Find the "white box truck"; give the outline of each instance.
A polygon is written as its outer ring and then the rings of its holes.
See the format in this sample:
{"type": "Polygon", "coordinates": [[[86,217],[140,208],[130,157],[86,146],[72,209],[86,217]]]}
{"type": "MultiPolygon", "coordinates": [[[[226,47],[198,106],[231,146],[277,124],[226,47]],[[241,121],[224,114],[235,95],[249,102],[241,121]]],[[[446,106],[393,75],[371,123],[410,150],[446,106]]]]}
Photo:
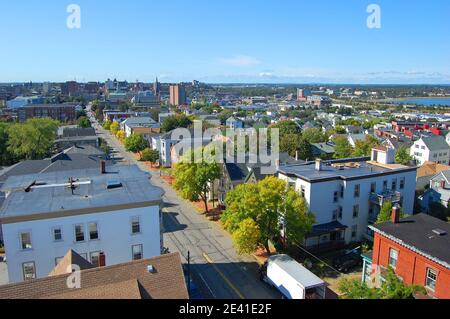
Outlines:
{"type": "Polygon", "coordinates": [[[292,299],[325,299],[326,289],[326,283],[295,260],[287,255],[276,255],[270,257],[262,269],[262,279],[269,284],[273,286],[280,291],[285,298],[292,299]]]}

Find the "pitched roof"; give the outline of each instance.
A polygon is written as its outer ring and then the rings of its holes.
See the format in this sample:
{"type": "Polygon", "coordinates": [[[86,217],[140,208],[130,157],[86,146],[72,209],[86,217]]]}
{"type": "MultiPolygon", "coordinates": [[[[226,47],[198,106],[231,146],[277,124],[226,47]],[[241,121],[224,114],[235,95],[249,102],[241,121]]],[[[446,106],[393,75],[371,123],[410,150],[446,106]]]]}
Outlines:
{"type": "Polygon", "coordinates": [[[62,136],[63,138],[70,137],[92,136],[96,136],[96,134],[95,129],[91,127],[87,128],[83,128],[77,127],[76,128],[72,127],[66,127],[62,129],[62,136]]]}
{"type": "Polygon", "coordinates": [[[67,279],[71,274],[66,274],[27,281],[19,283],[0,286],[0,299],[37,299],[41,298],[54,299],[127,299],[137,298],[148,299],[189,299],[179,253],[173,253],[147,259],[129,262],[112,266],[81,270],[80,275],[82,288],[74,290],[67,287],[67,279]],[[150,265],[154,267],[154,272],[147,271],[150,265]]]}
{"type": "Polygon", "coordinates": [[[80,268],[80,270],[95,268],[91,263],[86,260],[77,253],[71,249],[70,249],[67,254],[63,257],[55,267],[49,274],[49,276],[54,276],[61,275],[69,273],[71,273],[71,268],[68,268],[72,265],[78,265],[80,268]]]}
{"type": "Polygon", "coordinates": [[[439,164],[435,162],[425,162],[423,165],[418,168],[417,173],[417,177],[420,178],[420,177],[433,176],[441,172],[445,171],[450,170],[450,166],[445,165],[443,164],[439,164]]]}
{"type": "Polygon", "coordinates": [[[428,215],[424,214],[419,214],[403,219],[398,223],[387,222],[379,225],[370,226],[375,232],[390,239],[407,248],[450,269],[450,224],[428,215]],[[434,232],[436,230],[441,230],[447,233],[443,235],[439,235],[434,232]]]}
{"type": "Polygon", "coordinates": [[[422,136],[422,140],[429,150],[434,151],[445,150],[450,150],[450,147],[443,136],[431,135],[433,136],[422,136]]]}

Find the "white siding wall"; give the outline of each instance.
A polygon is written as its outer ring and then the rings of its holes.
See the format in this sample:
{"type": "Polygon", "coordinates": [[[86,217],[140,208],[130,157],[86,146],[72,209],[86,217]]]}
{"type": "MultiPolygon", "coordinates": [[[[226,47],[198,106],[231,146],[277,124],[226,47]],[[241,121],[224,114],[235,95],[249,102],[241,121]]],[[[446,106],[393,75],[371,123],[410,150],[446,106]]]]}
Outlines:
{"type": "Polygon", "coordinates": [[[35,265],[37,278],[46,277],[55,266],[55,258],[63,257],[70,248],[80,254],[87,253],[89,258],[89,253],[103,251],[106,257],[106,265],[112,265],[132,261],[132,245],[143,244],[143,257],[148,258],[160,255],[162,243],[160,229],[160,221],[159,206],[150,206],[152,207],[139,208],[117,211],[73,216],[43,220],[31,221],[3,225],[4,236],[8,266],[9,279],[11,283],[23,281],[22,263],[34,261],[35,265]],[[20,235],[21,231],[31,231],[32,249],[24,252],[21,248],[20,235]],[[75,243],[74,224],[85,224],[85,242],[75,243]],[[99,240],[89,241],[88,222],[98,222],[99,240]],[[131,220],[133,216],[140,216],[141,234],[132,235],[131,220]],[[53,242],[52,227],[61,226],[63,231],[63,240],[59,242],[53,242]]]}
{"type": "Polygon", "coordinates": [[[309,184],[310,183],[298,178],[289,178],[281,174],[278,176],[284,180],[295,184],[295,188],[300,193],[302,185],[305,190],[305,198],[309,205],[311,211],[316,217],[316,225],[328,223],[333,221],[333,212],[341,206],[343,210],[342,219],[337,219],[339,222],[348,227],[346,231],[345,238],[346,242],[356,241],[360,241],[367,230],[369,209],[369,199],[372,183],[376,182],[376,191],[381,193],[383,190],[383,180],[388,182],[387,188],[391,189],[393,180],[397,179],[397,191],[401,192],[403,196],[403,209],[406,214],[413,214],[416,182],[416,171],[395,174],[349,181],[335,180],[309,184]],[[353,207],[359,204],[359,214],[357,218],[353,218],[353,207]],[[355,185],[360,185],[360,197],[354,198],[355,185]],[[353,225],[357,225],[357,235],[354,240],[351,236],[353,225]],[[405,177],[405,184],[404,189],[400,189],[400,179],[405,177]],[[340,186],[344,185],[344,197],[340,198],[340,186]],[[338,201],[334,203],[334,192],[338,192],[338,201]]]}

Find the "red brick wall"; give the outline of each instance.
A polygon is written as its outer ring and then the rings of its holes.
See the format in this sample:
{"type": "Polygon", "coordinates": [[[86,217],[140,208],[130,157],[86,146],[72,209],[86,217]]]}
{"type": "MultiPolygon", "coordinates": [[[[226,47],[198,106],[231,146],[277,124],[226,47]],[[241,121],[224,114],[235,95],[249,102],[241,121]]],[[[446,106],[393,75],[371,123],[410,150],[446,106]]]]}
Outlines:
{"type": "Polygon", "coordinates": [[[396,269],[397,275],[401,277],[406,284],[416,284],[424,287],[426,283],[426,273],[428,268],[431,268],[437,272],[436,288],[434,292],[429,289],[429,295],[440,299],[450,299],[450,270],[400,245],[378,234],[375,234],[373,252],[373,269],[375,270],[377,266],[381,266],[388,267],[389,261],[389,250],[392,248],[398,251],[398,257],[396,269]]]}

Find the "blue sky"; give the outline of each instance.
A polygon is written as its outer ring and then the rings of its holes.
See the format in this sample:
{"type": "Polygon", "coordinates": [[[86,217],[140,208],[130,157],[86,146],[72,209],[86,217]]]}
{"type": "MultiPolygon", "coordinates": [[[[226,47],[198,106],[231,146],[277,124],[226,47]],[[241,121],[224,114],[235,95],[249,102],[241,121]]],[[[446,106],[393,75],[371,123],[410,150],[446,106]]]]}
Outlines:
{"type": "Polygon", "coordinates": [[[209,82],[313,83],[450,83],[450,1],[446,0],[181,0],[129,0],[125,1],[101,0],[8,0],[0,0],[0,82],[15,81],[30,81],[103,80],[116,77],[130,81],[152,81],[156,75],[164,82],[186,81],[194,79],[209,82]],[[73,3],[81,7],[81,29],[70,29],[66,27],[67,6],[73,3]],[[373,2],[381,7],[381,29],[368,29],[366,22],[368,15],[366,8],[373,2]]]}

